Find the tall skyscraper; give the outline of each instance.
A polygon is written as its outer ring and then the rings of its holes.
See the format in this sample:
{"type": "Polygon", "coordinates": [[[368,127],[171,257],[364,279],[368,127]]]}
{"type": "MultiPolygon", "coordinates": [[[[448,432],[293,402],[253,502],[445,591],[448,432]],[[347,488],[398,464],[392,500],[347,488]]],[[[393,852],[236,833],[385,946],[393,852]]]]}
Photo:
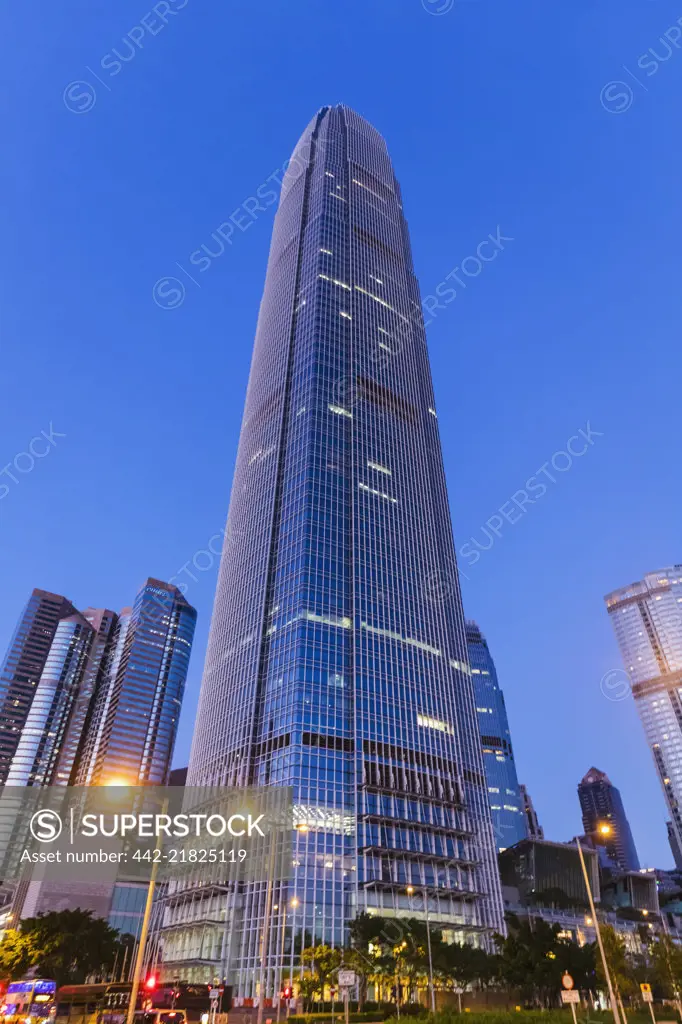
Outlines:
{"type": "Polygon", "coordinates": [[[88,659],[95,632],[83,616],[76,612],[59,622],[14,755],[7,776],[7,784],[12,786],[47,785],[53,781],[56,764],[59,757],[75,700],[88,666],[88,659]]]}
{"type": "Polygon", "coordinates": [[[294,878],[275,885],[272,926],[264,927],[269,887],[248,883],[234,904],[221,903],[213,886],[167,908],[164,956],[167,971],[197,980],[226,975],[240,996],[274,996],[302,941],[342,945],[349,920],[362,911],[423,917],[426,892],[430,919],[456,938],[476,938],[504,927],[495,847],[473,693],[426,340],[401,196],[384,140],[372,126],[345,106],[321,109],[303,134],[283,180],[258,325],[187,784],[293,786],[294,795],[294,878]]]}
{"type": "Polygon", "coordinates": [[[23,612],[11,641],[0,676],[0,785],[4,784],[39,683],[59,622],[68,616],[75,614],[76,610],[65,597],[35,588],[23,612]]]}
{"type": "Polygon", "coordinates": [[[604,598],[630,681],[633,695],[657,769],[679,845],[682,849],[682,811],[680,805],[682,798],[682,565],[675,565],[646,575],[643,580],[610,593],[604,598]]]}
{"type": "Polygon", "coordinates": [[[630,827],[619,791],[611,782],[606,774],[593,767],[585,775],[578,786],[578,795],[580,803],[585,834],[598,851],[604,851],[607,865],[624,872],[639,870],[639,862],[630,827]]]}
{"type": "MultiPolygon", "coordinates": [[[[42,665],[37,680],[32,676],[22,712],[22,728],[13,742],[14,750],[4,773],[8,786],[85,785],[116,781],[128,785],[161,783],[167,782],[197,614],[175,587],[150,578],[139,592],[133,609],[124,609],[120,616],[109,610],[88,608],[81,614],[64,598],[35,590],[30,604],[29,628],[25,612],[7,658],[8,679],[19,639],[33,659],[34,675],[42,665]],[[31,643],[35,632],[45,643],[31,643]]],[[[15,667],[12,685],[7,687],[6,705],[18,685],[15,667]]],[[[28,663],[22,648],[18,661],[19,665],[28,663]]]]}
{"type": "Polygon", "coordinates": [[[526,834],[529,839],[544,839],[544,831],[539,822],[529,791],[525,785],[520,784],[519,789],[521,797],[526,829],[526,834]]]}
{"type": "MultiPolygon", "coordinates": [[[[117,614],[109,610],[88,608],[81,614],[64,598],[35,591],[8,654],[8,675],[14,661],[38,667],[39,661],[28,662],[18,642],[22,640],[33,658],[37,645],[30,641],[36,630],[45,643],[39,646],[41,670],[23,713],[23,727],[5,773],[7,786],[95,785],[116,784],[129,786],[167,784],[196,622],[196,613],[177,588],[150,577],[139,592],[133,606],[117,614]],[[40,610],[47,603],[48,614],[40,610]]],[[[109,916],[115,926],[141,920],[147,887],[139,883],[56,883],[23,880],[15,887],[11,910],[18,918],[68,906],[92,910],[97,916],[109,916]]]]}
{"type": "Polygon", "coordinates": [[[167,782],[188,669],[196,621],[196,612],[175,586],[150,578],[139,592],[132,609],[123,611],[116,631],[109,686],[99,694],[73,779],[76,784],[95,785],[116,782],[124,785],[163,784],[167,782]]]}
{"type": "Polygon", "coordinates": [[[504,695],[500,688],[494,663],[486,640],[477,624],[472,621],[466,621],[466,636],[482,745],[483,757],[493,824],[498,849],[502,850],[527,837],[527,832],[512,746],[504,695]]]}

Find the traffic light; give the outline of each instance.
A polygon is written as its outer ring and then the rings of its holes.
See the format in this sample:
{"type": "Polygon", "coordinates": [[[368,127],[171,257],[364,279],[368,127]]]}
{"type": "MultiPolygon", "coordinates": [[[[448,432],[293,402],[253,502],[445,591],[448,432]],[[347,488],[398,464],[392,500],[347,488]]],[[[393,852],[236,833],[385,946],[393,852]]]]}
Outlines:
{"type": "Polygon", "coordinates": [[[144,986],[147,991],[152,991],[156,988],[157,982],[156,975],[152,974],[147,977],[145,981],[144,986]]]}
{"type": "Polygon", "coordinates": [[[290,999],[292,996],[292,988],[288,986],[283,988],[281,994],[283,999],[290,999]]]}

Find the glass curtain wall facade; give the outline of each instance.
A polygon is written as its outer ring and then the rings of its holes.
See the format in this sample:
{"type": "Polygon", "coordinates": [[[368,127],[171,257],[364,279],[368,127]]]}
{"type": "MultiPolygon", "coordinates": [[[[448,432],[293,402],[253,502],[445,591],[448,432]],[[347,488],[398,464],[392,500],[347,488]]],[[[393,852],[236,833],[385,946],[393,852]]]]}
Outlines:
{"type": "Polygon", "coordinates": [[[500,688],[494,663],[486,640],[477,624],[472,621],[466,621],[466,630],[469,660],[471,669],[487,784],[493,824],[498,850],[502,850],[527,837],[526,826],[513,752],[504,695],[500,688]]]}
{"type": "Polygon", "coordinates": [[[90,650],[79,687],[70,712],[68,728],[59,749],[59,754],[52,781],[56,785],[68,785],[80,763],[83,750],[89,742],[89,736],[95,708],[100,695],[108,692],[115,646],[114,640],[119,626],[119,616],[111,611],[88,608],[83,611],[83,618],[87,620],[94,632],[90,650]]]}
{"type": "Polygon", "coordinates": [[[343,945],[349,920],[361,912],[422,916],[427,895],[429,919],[449,936],[476,941],[504,925],[491,819],[478,731],[427,347],[401,196],[384,140],[372,126],[346,107],[324,108],[305,130],[284,177],[258,325],[187,784],[291,786],[294,792],[294,878],[275,887],[272,926],[265,929],[267,886],[253,883],[228,896],[199,888],[166,908],[164,939],[165,970],[198,980],[227,976],[238,996],[274,996],[303,942],[343,945]]]}
{"type": "Polygon", "coordinates": [[[645,576],[643,580],[607,594],[605,601],[629,679],[635,701],[656,766],[679,846],[682,845],[682,565],[674,565],[645,576]]]}
{"type": "Polygon", "coordinates": [[[95,633],[91,626],[80,614],[76,613],[63,619],[59,623],[7,777],[7,784],[18,786],[43,786],[51,783],[66,731],[88,659],[95,633]]]}
{"type": "Polygon", "coordinates": [[[88,608],[81,614],[65,598],[35,590],[11,644],[4,667],[3,688],[4,728],[0,728],[0,748],[6,752],[2,781],[18,786],[69,785],[97,785],[116,781],[123,785],[164,784],[168,777],[188,668],[197,615],[176,587],[150,578],[139,592],[134,607],[117,614],[109,610],[88,608]]]}
{"type": "Polygon", "coordinates": [[[123,613],[115,637],[108,685],[99,696],[88,732],[88,741],[80,758],[74,780],[75,784],[116,784],[127,785],[165,784],[168,778],[188,669],[196,621],[196,612],[175,586],[150,578],[139,592],[129,616],[123,613]]]}
{"type": "Polygon", "coordinates": [[[0,785],[6,782],[11,763],[14,756],[42,674],[58,624],[64,617],[74,614],[76,610],[65,597],[38,589],[34,589],[13,635],[0,675],[0,785]]]}

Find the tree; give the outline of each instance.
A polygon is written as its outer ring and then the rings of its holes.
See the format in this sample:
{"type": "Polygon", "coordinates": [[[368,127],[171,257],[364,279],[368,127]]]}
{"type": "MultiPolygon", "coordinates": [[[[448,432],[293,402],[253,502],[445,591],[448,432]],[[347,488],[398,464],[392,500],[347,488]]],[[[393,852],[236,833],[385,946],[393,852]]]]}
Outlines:
{"type": "Polygon", "coordinates": [[[333,948],[326,945],[318,945],[303,949],[301,953],[301,964],[310,968],[310,976],[315,982],[311,989],[311,997],[318,990],[323,997],[325,987],[332,983],[334,974],[342,963],[343,957],[343,951],[337,948],[333,948]]]}
{"type": "Polygon", "coordinates": [[[28,937],[17,930],[12,929],[6,931],[0,944],[0,975],[15,981],[25,975],[34,962],[34,945],[28,937]]]}
{"type": "Polygon", "coordinates": [[[665,997],[679,999],[679,994],[682,989],[682,949],[673,943],[670,937],[666,934],[661,934],[651,945],[649,949],[654,982],[662,989],[665,997]]]}
{"type": "Polygon", "coordinates": [[[368,979],[374,975],[375,965],[375,961],[365,954],[356,949],[352,948],[344,951],[341,966],[345,969],[352,970],[358,978],[358,1010],[362,1013],[362,1007],[366,998],[368,979]]]}
{"type": "Polygon", "coordinates": [[[518,989],[524,1001],[545,1006],[555,1005],[561,988],[561,977],[567,971],[573,976],[578,988],[588,989],[594,986],[595,972],[594,946],[590,945],[580,946],[575,942],[559,937],[559,925],[551,925],[539,918],[521,922],[515,915],[508,915],[509,932],[506,938],[498,937],[497,941],[500,952],[499,965],[499,977],[511,987],[518,989]]]}
{"type": "Polygon", "coordinates": [[[119,942],[119,934],[103,920],[92,916],[92,912],[78,909],[53,912],[22,920],[19,931],[7,931],[0,945],[0,963],[11,977],[19,977],[31,968],[35,968],[38,975],[54,979],[58,985],[69,983],[83,983],[88,976],[104,974],[113,966],[119,942]]]}
{"type": "MultiPolygon", "coordinates": [[[[637,985],[633,978],[633,966],[627,955],[624,939],[618,935],[613,927],[608,925],[601,925],[600,930],[605,955],[616,998],[624,1015],[622,1000],[637,991],[637,985]]],[[[599,984],[606,989],[606,985],[601,958],[598,959],[596,972],[599,984]]]]}

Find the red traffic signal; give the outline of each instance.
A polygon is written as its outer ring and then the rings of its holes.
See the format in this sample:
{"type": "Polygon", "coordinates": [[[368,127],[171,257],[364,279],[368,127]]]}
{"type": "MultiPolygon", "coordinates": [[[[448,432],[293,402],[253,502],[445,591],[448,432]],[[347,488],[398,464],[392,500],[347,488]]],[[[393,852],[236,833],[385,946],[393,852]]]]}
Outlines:
{"type": "Polygon", "coordinates": [[[292,996],[292,988],[290,987],[285,987],[282,991],[282,998],[286,999],[290,999],[292,996]]]}
{"type": "Polygon", "coordinates": [[[146,990],[150,991],[155,989],[157,984],[157,980],[156,976],[152,974],[145,981],[144,986],[146,990]]]}

